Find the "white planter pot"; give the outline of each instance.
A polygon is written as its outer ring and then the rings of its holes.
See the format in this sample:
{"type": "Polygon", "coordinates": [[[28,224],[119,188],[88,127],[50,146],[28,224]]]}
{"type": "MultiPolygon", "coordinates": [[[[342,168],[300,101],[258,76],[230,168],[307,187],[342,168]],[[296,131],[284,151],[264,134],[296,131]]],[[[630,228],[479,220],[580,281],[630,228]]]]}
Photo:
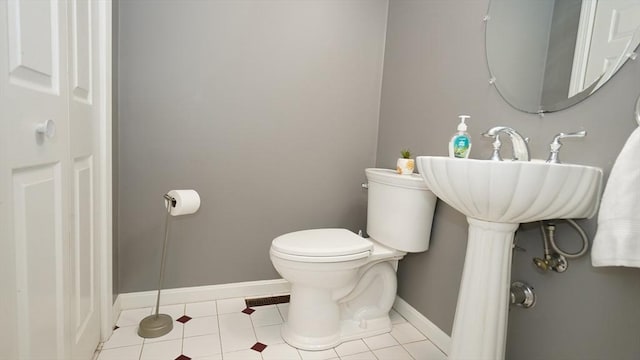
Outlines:
{"type": "Polygon", "coordinates": [[[397,161],[397,165],[396,172],[399,174],[412,174],[414,171],[415,166],[415,162],[414,159],[410,159],[400,158],[397,161]]]}

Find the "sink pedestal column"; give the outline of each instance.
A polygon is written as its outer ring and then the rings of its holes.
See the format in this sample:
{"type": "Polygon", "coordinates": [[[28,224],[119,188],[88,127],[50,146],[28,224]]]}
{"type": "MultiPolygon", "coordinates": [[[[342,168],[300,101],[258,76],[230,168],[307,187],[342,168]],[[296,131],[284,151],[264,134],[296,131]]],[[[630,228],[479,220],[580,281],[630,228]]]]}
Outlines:
{"type": "Polygon", "coordinates": [[[467,249],[453,326],[451,347],[448,358],[453,360],[470,359],[499,360],[504,358],[509,302],[511,264],[513,238],[519,224],[497,223],[478,220],[468,217],[469,229],[467,249]]]}

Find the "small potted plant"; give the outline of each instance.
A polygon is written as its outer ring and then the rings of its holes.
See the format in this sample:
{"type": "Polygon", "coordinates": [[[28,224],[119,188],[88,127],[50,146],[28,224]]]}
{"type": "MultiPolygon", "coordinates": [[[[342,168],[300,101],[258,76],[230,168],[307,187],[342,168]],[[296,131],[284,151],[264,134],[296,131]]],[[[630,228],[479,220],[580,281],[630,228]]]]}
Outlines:
{"type": "Polygon", "coordinates": [[[396,170],[398,174],[412,174],[415,167],[415,163],[414,159],[411,159],[411,152],[407,149],[405,149],[400,152],[402,157],[397,160],[397,166],[396,170]]]}

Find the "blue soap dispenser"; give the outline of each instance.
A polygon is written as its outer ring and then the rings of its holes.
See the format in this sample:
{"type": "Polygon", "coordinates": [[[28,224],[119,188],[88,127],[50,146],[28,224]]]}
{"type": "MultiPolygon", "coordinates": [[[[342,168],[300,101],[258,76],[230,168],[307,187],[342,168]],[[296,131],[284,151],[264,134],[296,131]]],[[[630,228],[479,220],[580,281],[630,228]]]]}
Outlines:
{"type": "Polygon", "coordinates": [[[467,128],[465,121],[471,117],[468,115],[459,115],[460,123],[457,128],[458,131],[454,134],[450,141],[449,146],[449,156],[457,158],[468,158],[471,148],[471,139],[468,133],[466,132],[467,128]]]}

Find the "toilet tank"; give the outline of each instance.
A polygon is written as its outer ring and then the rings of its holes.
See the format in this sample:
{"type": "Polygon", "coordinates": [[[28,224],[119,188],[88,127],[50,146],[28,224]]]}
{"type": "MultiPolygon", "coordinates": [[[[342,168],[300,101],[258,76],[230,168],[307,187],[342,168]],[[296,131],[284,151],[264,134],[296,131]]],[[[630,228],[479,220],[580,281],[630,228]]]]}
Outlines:
{"type": "Polygon", "coordinates": [[[432,223],[437,197],[430,191],[420,175],[416,174],[406,175],[397,174],[394,170],[369,168],[365,170],[368,184],[367,233],[374,240],[388,247],[406,252],[419,252],[427,250],[429,246],[432,223]]]}

